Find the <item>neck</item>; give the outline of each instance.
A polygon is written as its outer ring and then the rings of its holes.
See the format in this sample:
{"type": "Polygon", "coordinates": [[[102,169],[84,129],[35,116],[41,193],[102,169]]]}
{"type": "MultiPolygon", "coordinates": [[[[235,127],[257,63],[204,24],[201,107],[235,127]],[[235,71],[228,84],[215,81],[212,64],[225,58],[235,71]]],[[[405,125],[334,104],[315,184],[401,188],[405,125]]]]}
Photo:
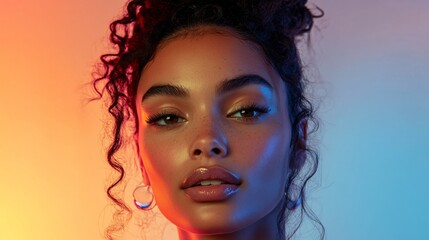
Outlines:
{"type": "Polygon", "coordinates": [[[209,235],[205,235],[194,233],[188,232],[185,230],[178,228],[178,234],[180,240],[239,240],[243,239],[250,240],[258,240],[262,239],[273,240],[284,240],[284,238],[279,235],[277,226],[278,222],[277,218],[283,204],[282,200],[274,210],[264,217],[256,222],[244,228],[234,232],[222,234],[209,235]]]}

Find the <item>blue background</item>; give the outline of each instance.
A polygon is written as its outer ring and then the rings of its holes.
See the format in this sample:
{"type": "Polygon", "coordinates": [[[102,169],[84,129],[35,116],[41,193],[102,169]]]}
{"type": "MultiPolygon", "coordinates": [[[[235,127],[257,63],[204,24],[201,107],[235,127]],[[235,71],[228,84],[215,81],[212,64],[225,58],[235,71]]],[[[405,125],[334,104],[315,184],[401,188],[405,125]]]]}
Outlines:
{"type": "MultiPolygon", "coordinates": [[[[310,62],[309,69],[311,77],[319,77],[321,83],[316,84],[315,89],[322,95],[319,114],[322,121],[322,125],[319,137],[321,158],[321,166],[319,174],[315,179],[319,185],[312,193],[311,203],[327,230],[326,239],[362,240],[367,239],[429,239],[429,125],[429,1],[368,1],[335,0],[316,3],[325,10],[326,16],[316,24],[321,28],[313,34],[313,44],[314,52],[309,56],[310,62]]],[[[301,236],[306,236],[309,227],[308,223],[301,236]]]]}

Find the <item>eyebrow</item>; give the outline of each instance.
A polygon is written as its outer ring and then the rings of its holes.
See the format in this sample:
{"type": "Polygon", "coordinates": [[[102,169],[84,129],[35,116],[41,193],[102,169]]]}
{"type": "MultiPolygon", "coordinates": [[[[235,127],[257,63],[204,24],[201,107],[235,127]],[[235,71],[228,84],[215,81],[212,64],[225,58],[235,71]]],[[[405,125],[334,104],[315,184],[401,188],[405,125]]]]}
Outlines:
{"type": "MultiPolygon", "coordinates": [[[[219,95],[227,93],[252,84],[261,85],[267,87],[271,90],[273,89],[273,86],[266,80],[262,77],[258,75],[254,74],[248,75],[242,75],[231,79],[227,79],[218,84],[215,89],[216,94],[219,95]]],[[[142,99],[142,101],[154,96],[167,96],[182,97],[186,98],[190,96],[188,89],[184,87],[179,85],[166,84],[164,85],[157,85],[153,86],[147,90],[142,99]]]]}
{"type": "Polygon", "coordinates": [[[272,85],[266,80],[262,77],[258,75],[254,74],[250,74],[252,75],[242,75],[232,79],[228,79],[221,82],[216,88],[216,93],[217,95],[224,94],[245,86],[254,84],[259,85],[261,85],[267,87],[271,90],[273,89],[272,85]]]}
{"type": "Polygon", "coordinates": [[[189,90],[184,87],[179,85],[175,85],[168,84],[164,85],[159,85],[153,86],[147,90],[142,99],[142,101],[143,101],[150,97],[155,96],[166,96],[185,97],[189,97],[189,90]]]}

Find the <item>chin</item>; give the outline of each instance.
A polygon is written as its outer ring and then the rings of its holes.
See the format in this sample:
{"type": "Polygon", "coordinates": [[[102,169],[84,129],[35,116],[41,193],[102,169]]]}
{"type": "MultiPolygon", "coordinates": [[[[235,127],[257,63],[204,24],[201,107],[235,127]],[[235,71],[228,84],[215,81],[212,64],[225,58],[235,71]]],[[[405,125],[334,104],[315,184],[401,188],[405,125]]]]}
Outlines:
{"type": "Polygon", "coordinates": [[[207,206],[200,208],[198,212],[193,212],[193,215],[188,215],[189,219],[186,222],[186,226],[177,226],[182,231],[199,235],[205,235],[240,234],[251,234],[257,229],[277,229],[277,217],[282,205],[281,199],[277,204],[273,204],[274,208],[270,210],[266,209],[263,211],[255,211],[255,209],[238,208],[232,209],[226,209],[218,206],[214,209],[213,206],[207,206]]]}
{"type": "Polygon", "coordinates": [[[237,232],[246,227],[246,225],[244,224],[235,224],[232,222],[218,222],[209,221],[205,222],[200,222],[197,224],[193,224],[191,228],[185,229],[181,229],[183,230],[190,233],[201,235],[217,235],[228,234],[232,233],[237,232]]]}
{"type": "Polygon", "coordinates": [[[239,216],[231,211],[230,206],[213,206],[212,203],[204,206],[194,209],[196,211],[188,211],[187,216],[183,216],[182,221],[179,220],[180,224],[176,224],[173,220],[173,222],[176,226],[183,231],[190,233],[202,235],[211,235],[226,234],[236,232],[244,228],[249,225],[254,221],[257,221],[257,219],[248,218],[250,217],[239,216]]]}

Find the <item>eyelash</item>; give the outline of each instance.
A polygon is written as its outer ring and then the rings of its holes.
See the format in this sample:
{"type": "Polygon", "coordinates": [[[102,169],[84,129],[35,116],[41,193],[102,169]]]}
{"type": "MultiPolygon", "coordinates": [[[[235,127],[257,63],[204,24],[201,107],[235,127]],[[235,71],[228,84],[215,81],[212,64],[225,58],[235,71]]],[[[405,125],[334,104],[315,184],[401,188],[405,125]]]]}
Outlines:
{"type": "MultiPolygon", "coordinates": [[[[255,121],[259,119],[264,115],[270,112],[271,110],[268,106],[264,106],[256,104],[257,103],[253,103],[248,105],[242,106],[238,108],[231,113],[226,116],[229,118],[234,118],[240,121],[247,122],[255,121]],[[230,117],[240,112],[242,111],[246,111],[257,112],[257,116],[251,117],[230,117]]],[[[169,112],[161,112],[159,113],[158,113],[148,117],[146,121],[147,124],[152,125],[158,127],[168,127],[173,124],[160,125],[156,123],[159,122],[157,121],[164,120],[164,122],[166,117],[173,117],[183,119],[182,123],[183,122],[187,121],[175,113],[169,112]]]]}
{"type": "Polygon", "coordinates": [[[164,119],[165,121],[165,118],[171,116],[169,117],[174,117],[181,118],[176,113],[168,112],[161,112],[150,116],[147,118],[146,123],[150,125],[153,125],[161,127],[166,127],[169,125],[161,125],[155,123],[157,122],[164,119]]]}
{"type": "Polygon", "coordinates": [[[240,121],[246,121],[244,122],[251,121],[255,121],[259,119],[264,115],[270,112],[271,110],[268,106],[264,106],[256,104],[257,103],[254,103],[240,107],[236,110],[235,110],[230,114],[227,115],[227,117],[231,117],[231,116],[236,114],[242,111],[244,111],[257,112],[257,116],[252,117],[248,117],[236,118],[237,119],[240,121]]]}

